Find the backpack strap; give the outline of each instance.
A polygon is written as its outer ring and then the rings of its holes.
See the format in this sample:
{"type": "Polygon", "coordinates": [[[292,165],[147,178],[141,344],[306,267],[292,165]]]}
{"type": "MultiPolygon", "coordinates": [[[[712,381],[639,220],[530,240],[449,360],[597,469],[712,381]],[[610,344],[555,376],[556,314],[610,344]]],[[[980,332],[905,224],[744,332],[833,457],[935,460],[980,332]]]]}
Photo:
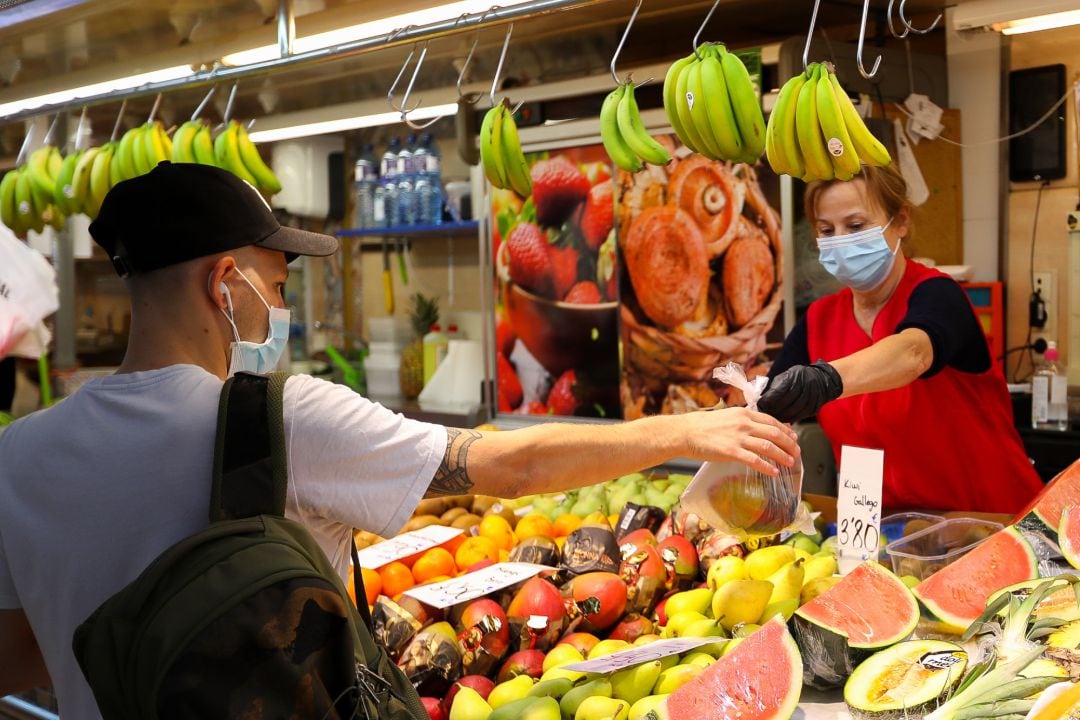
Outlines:
{"type": "Polygon", "coordinates": [[[265,515],[284,516],[287,481],[287,471],[283,411],[283,392],[287,374],[275,373],[265,376],[242,372],[226,380],[222,389],[219,405],[209,516],[212,522],[265,515]]]}

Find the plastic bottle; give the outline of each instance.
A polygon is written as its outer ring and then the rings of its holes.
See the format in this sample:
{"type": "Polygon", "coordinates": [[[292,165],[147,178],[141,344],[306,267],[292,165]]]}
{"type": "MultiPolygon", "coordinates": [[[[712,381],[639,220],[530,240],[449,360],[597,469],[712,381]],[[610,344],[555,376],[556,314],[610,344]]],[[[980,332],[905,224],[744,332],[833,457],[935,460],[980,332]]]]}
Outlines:
{"type": "Polygon", "coordinates": [[[412,158],[414,170],[414,191],[416,199],[417,213],[417,223],[421,225],[431,225],[430,206],[430,199],[432,192],[432,186],[426,170],[428,161],[428,149],[425,145],[423,139],[428,135],[424,134],[418,144],[412,158]]]}
{"type": "Polygon", "coordinates": [[[1058,362],[1059,354],[1055,342],[1050,341],[1044,354],[1043,361],[1036,370],[1032,380],[1032,427],[1038,429],[1064,431],[1068,430],[1067,378],[1058,362]]]}
{"type": "Polygon", "coordinates": [[[426,223],[433,225],[440,225],[443,221],[444,192],[441,175],[441,155],[437,144],[430,133],[425,133],[421,138],[420,147],[423,151],[424,164],[421,168],[421,176],[426,184],[422,189],[418,187],[418,197],[422,208],[421,213],[426,223]]]}
{"type": "Polygon", "coordinates": [[[380,176],[376,191],[374,210],[375,223],[377,227],[384,227],[396,224],[398,211],[397,189],[398,158],[401,147],[400,139],[394,136],[389,143],[387,149],[382,156],[380,166],[380,176]]]}
{"type": "Polygon", "coordinates": [[[354,175],[354,185],[356,205],[356,226],[360,228],[370,228],[375,226],[375,189],[378,178],[378,172],[372,144],[366,144],[361,155],[356,161],[354,175]]]}
{"type": "Polygon", "coordinates": [[[458,325],[454,323],[450,323],[447,329],[447,333],[448,340],[457,340],[464,339],[464,336],[462,332],[460,332],[458,325]]]}
{"type": "Polygon", "coordinates": [[[416,148],[416,134],[410,134],[407,138],[405,145],[398,154],[397,198],[398,206],[396,225],[413,225],[417,223],[418,217],[415,190],[415,164],[413,158],[416,148]]]}
{"type": "Polygon", "coordinates": [[[425,386],[434,374],[439,364],[445,358],[448,346],[448,338],[442,331],[440,325],[436,323],[431,326],[430,332],[423,337],[423,376],[425,386]]]}

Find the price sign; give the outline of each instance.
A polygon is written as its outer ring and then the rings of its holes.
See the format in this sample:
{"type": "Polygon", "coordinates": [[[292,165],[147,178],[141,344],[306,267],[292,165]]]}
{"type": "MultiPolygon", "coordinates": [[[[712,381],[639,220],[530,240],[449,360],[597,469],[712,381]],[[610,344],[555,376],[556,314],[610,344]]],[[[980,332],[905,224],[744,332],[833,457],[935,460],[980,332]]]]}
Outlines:
{"type": "Polygon", "coordinates": [[[681,654],[693,649],[718,642],[725,642],[725,638],[717,637],[689,637],[658,640],[639,647],[633,647],[591,660],[566,665],[564,669],[578,672],[601,673],[609,673],[676,654],[681,654]]]}
{"type": "Polygon", "coordinates": [[[859,447],[842,446],[837,507],[837,545],[839,572],[845,575],[864,561],[877,558],[879,550],[884,451],[859,447]]]}
{"type": "Polygon", "coordinates": [[[463,532],[459,529],[436,525],[432,525],[418,530],[403,534],[391,539],[381,542],[358,551],[359,566],[370,569],[377,569],[389,563],[438,546],[463,532]]]}
{"type": "Polygon", "coordinates": [[[446,581],[411,588],[404,593],[428,605],[438,608],[445,608],[484,596],[532,577],[543,571],[555,569],[544,565],[514,562],[504,562],[495,564],[474,572],[446,581]]]}

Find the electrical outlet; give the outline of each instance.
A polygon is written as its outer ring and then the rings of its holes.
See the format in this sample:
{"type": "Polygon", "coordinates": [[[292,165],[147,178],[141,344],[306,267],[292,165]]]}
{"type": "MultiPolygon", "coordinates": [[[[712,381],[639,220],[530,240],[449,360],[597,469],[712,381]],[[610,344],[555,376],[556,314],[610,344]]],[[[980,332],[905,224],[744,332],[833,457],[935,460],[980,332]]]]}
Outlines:
{"type": "Polygon", "coordinates": [[[1033,338],[1042,337],[1047,340],[1056,339],[1056,312],[1058,308],[1056,302],[1056,270],[1044,270],[1033,273],[1033,293],[1037,291],[1043,302],[1046,314],[1046,324],[1041,328],[1036,328],[1033,332],[1033,338]]]}

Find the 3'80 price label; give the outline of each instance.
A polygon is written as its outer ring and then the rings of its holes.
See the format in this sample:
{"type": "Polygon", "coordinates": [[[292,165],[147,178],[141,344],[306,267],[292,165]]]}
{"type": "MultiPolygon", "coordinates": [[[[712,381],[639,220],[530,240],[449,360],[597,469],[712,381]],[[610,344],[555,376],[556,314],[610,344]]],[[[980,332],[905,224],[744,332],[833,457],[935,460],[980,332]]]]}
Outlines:
{"type": "Polygon", "coordinates": [[[837,545],[839,572],[845,575],[864,561],[876,559],[879,552],[884,452],[879,449],[860,448],[842,445],[837,508],[837,545]]]}

